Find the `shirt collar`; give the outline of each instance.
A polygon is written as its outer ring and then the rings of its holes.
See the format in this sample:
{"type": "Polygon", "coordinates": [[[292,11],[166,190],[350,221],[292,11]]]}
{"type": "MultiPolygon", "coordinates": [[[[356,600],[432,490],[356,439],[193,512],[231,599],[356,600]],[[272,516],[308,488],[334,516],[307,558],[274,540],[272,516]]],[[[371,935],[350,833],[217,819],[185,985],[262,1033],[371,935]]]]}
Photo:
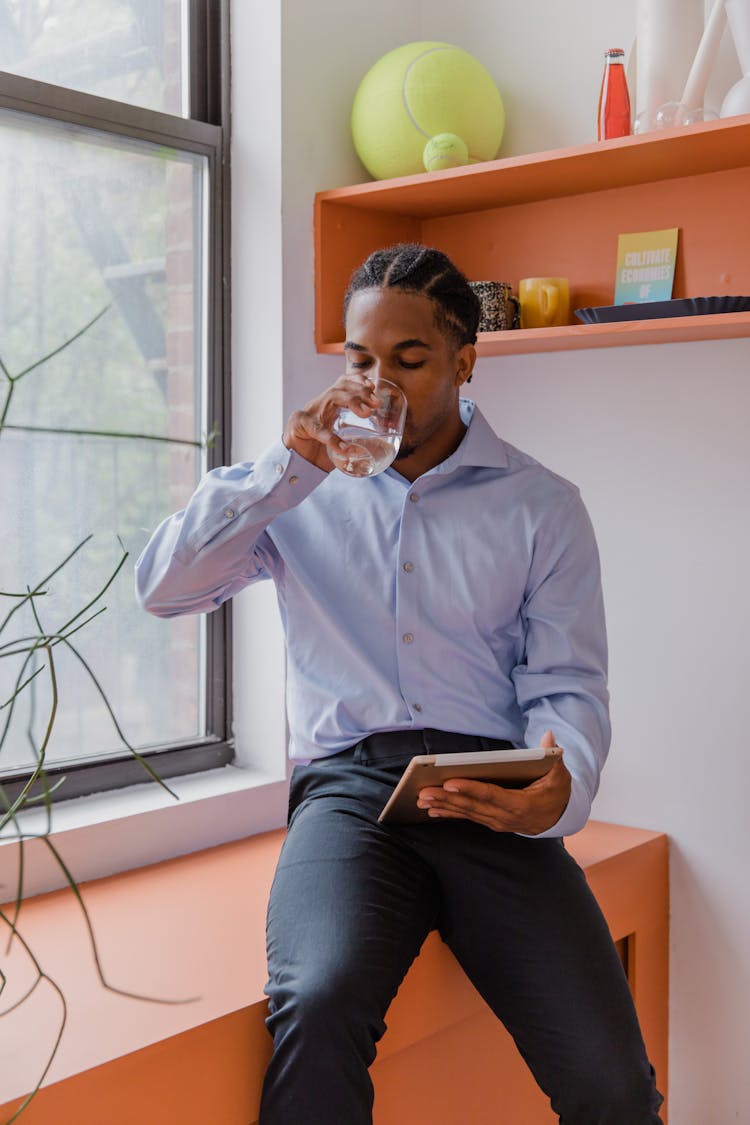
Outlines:
{"type": "Polygon", "coordinates": [[[460,398],[459,403],[461,419],[467,429],[457,449],[447,458],[431,471],[438,473],[449,473],[462,466],[501,468],[508,468],[508,458],[505,444],[494,432],[474,401],[467,398],[460,398]]]}

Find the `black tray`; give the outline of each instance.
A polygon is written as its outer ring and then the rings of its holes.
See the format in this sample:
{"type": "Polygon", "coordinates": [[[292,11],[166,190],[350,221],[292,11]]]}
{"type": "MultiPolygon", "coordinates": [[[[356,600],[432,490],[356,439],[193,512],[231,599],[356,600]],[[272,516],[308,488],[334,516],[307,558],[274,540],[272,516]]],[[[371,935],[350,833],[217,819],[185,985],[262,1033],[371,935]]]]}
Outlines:
{"type": "Polygon", "coordinates": [[[713,296],[650,302],[583,308],[575,310],[576,316],[585,323],[601,323],[723,313],[750,311],[750,296],[713,296]]]}

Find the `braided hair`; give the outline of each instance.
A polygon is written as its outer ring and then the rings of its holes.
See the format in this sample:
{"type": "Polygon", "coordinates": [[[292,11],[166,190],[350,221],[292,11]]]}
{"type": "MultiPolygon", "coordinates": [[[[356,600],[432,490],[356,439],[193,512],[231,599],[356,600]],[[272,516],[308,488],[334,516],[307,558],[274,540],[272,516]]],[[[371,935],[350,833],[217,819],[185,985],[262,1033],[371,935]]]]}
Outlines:
{"type": "Polygon", "coordinates": [[[374,251],[352,275],[344,299],[344,317],[347,312],[352,296],[359,290],[395,288],[424,295],[433,302],[437,326],[458,347],[476,342],[480,311],[479,299],[470,287],[466,278],[448,257],[439,250],[416,243],[402,243],[374,251]]]}

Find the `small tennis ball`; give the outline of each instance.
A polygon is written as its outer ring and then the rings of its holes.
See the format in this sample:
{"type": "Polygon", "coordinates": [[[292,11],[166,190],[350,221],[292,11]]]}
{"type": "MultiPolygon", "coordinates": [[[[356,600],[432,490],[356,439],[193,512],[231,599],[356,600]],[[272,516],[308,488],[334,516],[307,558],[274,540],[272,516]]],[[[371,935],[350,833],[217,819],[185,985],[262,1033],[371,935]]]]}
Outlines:
{"type": "Polygon", "coordinates": [[[453,133],[441,133],[432,137],[425,146],[422,157],[424,166],[428,172],[468,165],[469,160],[469,153],[465,142],[457,135],[453,133]]]}

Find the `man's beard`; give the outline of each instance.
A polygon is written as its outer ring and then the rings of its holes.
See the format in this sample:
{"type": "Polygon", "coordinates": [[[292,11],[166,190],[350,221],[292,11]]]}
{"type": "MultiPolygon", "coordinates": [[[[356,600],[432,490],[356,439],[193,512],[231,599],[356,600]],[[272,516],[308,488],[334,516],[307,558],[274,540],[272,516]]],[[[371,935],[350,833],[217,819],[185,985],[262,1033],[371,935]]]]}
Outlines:
{"type": "Polygon", "coordinates": [[[394,460],[397,461],[405,459],[415,453],[421,444],[420,440],[415,440],[415,436],[412,431],[412,428],[410,424],[411,420],[408,413],[405,421],[404,434],[403,432],[399,450],[394,460]]]}
{"type": "Polygon", "coordinates": [[[401,444],[394,460],[397,461],[405,459],[415,453],[418,448],[418,443],[411,443],[407,442],[401,444]]]}

